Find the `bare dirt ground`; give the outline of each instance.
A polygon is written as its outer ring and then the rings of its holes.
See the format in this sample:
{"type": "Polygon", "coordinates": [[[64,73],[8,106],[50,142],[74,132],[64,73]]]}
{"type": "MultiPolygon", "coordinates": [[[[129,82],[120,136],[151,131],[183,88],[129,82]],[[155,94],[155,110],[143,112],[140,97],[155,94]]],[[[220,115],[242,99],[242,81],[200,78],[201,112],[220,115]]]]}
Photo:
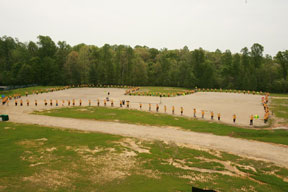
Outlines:
{"type": "MultiPolygon", "coordinates": [[[[145,139],[151,139],[175,142],[177,144],[194,147],[209,148],[228,152],[248,157],[269,161],[281,166],[288,167],[288,147],[260,142],[215,135],[191,132],[171,127],[163,127],[136,125],[111,122],[105,122],[90,120],[86,120],[63,118],[35,115],[28,114],[34,110],[49,109],[52,107],[44,107],[44,99],[53,99],[55,108],[55,99],[58,99],[59,105],[62,106],[62,99],[76,99],[76,105],[79,105],[79,99],[82,99],[84,107],[88,105],[88,100],[90,99],[95,106],[98,98],[102,100],[101,105],[103,105],[103,100],[110,91],[110,99],[113,99],[116,106],[119,106],[120,99],[129,100],[132,108],[139,108],[139,102],[142,102],[144,110],[148,110],[148,103],[151,103],[153,111],[155,111],[155,104],[160,102],[160,98],[156,97],[132,96],[123,96],[124,90],[122,89],[77,88],[67,90],[37,95],[31,95],[27,97],[30,101],[30,107],[26,106],[26,96],[21,98],[24,102],[24,106],[14,106],[14,101],[10,101],[9,106],[0,106],[0,113],[4,113],[9,115],[10,121],[14,122],[40,125],[99,132],[135,137],[145,139]],[[38,106],[34,107],[34,99],[38,100],[38,106]]],[[[174,105],[176,109],[176,114],[180,114],[179,108],[183,105],[185,115],[192,116],[194,106],[198,111],[197,116],[201,116],[198,109],[203,109],[208,111],[213,110],[215,114],[220,111],[224,123],[231,123],[233,113],[238,114],[237,123],[240,125],[248,125],[249,117],[251,113],[263,116],[263,108],[261,105],[261,96],[252,95],[220,93],[195,93],[197,94],[170,98],[162,98],[159,112],[163,112],[163,105],[166,104],[170,114],[171,109],[170,106],[174,105]]],[[[262,121],[258,120],[257,125],[263,125],[262,121]]]]}
{"type": "MultiPolygon", "coordinates": [[[[224,93],[202,92],[190,95],[174,97],[167,97],[160,99],[160,97],[138,96],[129,96],[124,95],[125,91],[124,89],[108,88],[76,88],[67,90],[35,95],[30,95],[26,98],[25,95],[22,99],[25,107],[14,107],[14,100],[10,101],[8,110],[27,111],[32,111],[35,109],[40,109],[44,107],[44,99],[48,100],[53,99],[53,104],[55,107],[55,100],[57,99],[60,107],[62,104],[62,100],[65,100],[65,106],[67,106],[67,100],[75,99],[77,105],[79,105],[79,99],[83,100],[83,106],[88,106],[88,102],[89,98],[95,107],[99,98],[101,102],[100,106],[103,106],[103,100],[108,96],[108,92],[110,92],[110,96],[109,98],[114,100],[114,106],[119,107],[119,101],[122,100],[130,101],[130,108],[139,109],[139,104],[142,103],[142,110],[148,111],[148,104],[151,103],[152,107],[152,111],[156,111],[156,104],[159,104],[159,112],[164,113],[164,105],[167,105],[167,114],[172,114],[172,106],[175,106],[175,115],[180,115],[180,107],[184,107],[184,116],[193,117],[193,109],[196,108],[196,117],[201,118],[201,110],[205,110],[205,118],[203,119],[210,120],[210,111],[214,111],[214,119],[215,121],[219,112],[221,115],[221,122],[231,124],[233,124],[232,115],[236,114],[237,118],[236,125],[249,126],[250,114],[259,115],[260,119],[254,120],[254,126],[261,126],[265,125],[263,120],[264,110],[261,101],[261,95],[252,95],[233,93],[224,93]],[[26,99],[30,100],[30,107],[26,107],[26,99]],[[34,107],[34,101],[36,98],[38,102],[38,107],[34,107]]],[[[110,106],[109,101],[106,106],[110,106]]],[[[0,108],[2,111],[5,108],[0,108]]],[[[19,99],[18,104],[19,106],[19,99]]]]}

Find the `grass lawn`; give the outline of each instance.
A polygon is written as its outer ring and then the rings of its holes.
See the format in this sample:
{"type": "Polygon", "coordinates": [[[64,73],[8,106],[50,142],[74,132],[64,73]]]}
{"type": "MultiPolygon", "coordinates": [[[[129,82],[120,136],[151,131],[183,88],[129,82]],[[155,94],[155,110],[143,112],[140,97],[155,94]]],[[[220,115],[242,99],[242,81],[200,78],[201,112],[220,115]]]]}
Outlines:
{"type": "Polygon", "coordinates": [[[284,130],[258,130],[246,128],[242,128],[223,124],[204,121],[191,118],[182,117],[169,115],[158,113],[153,113],[136,110],[132,110],[116,108],[94,107],[72,107],[68,108],[63,108],[48,110],[50,111],[34,112],[37,114],[60,117],[76,118],[83,119],[92,119],[104,121],[113,121],[117,120],[124,123],[152,125],[165,126],[173,126],[180,127],[184,129],[197,132],[212,133],[216,135],[229,136],[240,138],[256,140],[261,141],[281,144],[288,145],[288,131],[284,130]]]}
{"type": "Polygon", "coordinates": [[[6,122],[0,122],[0,191],[96,191],[191,191],[192,186],[220,191],[236,191],[282,192],[288,188],[287,176],[288,170],[269,163],[245,158],[222,152],[211,150],[203,150],[180,147],[173,143],[165,143],[158,141],[144,141],[132,138],[96,133],[60,129],[30,125],[17,124],[6,122]]]}
{"type": "Polygon", "coordinates": [[[34,90],[35,91],[41,92],[39,91],[42,90],[44,91],[42,92],[46,92],[46,89],[53,88],[61,88],[64,86],[34,86],[36,87],[31,87],[15,89],[11,90],[4,91],[0,91],[0,97],[1,95],[10,96],[10,95],[13,96],[15,94],[19,94],[23,96],[24,96],[27,91],[29,93],[27,94],[32,94],[34,90]]]}
{"type": "Polygon", "coordinates": [[[187,90],[188,90],[188,89],[176,87],[152,87],[146,86],[148,87],[139,87],[141,88],[137,91],[140,92],[152,92],[167,93],[174,93],[181,92],[187,90]]]}
{"type": "Polygon", "coordinates": [[[283,92],[283,94],[277,93],[271,93],[270,96],[275,97],[288,97],[288,93],[284,94],[283,92]]]}
{"type": "Polygon", "coordinates": [[[272,100],[271,107],[274,115],[278,118],[277,123],[282,124],[288,126],[288,99],[286,98],[272,98],[272,100]]]}
{"type": "Polygon", "coordinates": [[[145,95],[157,96],[161,95],[160,94],[164,96],[168,96],[168,93],[171,96],[175,96],[178,94],[176,93],[190,91],[190,89],[181,88],[177,87],[152,87],[147,86],[143,87],[140,87],[140,89],[130,94],[133,95],[137,95],[143,93],[145,93],[145,95]]]}

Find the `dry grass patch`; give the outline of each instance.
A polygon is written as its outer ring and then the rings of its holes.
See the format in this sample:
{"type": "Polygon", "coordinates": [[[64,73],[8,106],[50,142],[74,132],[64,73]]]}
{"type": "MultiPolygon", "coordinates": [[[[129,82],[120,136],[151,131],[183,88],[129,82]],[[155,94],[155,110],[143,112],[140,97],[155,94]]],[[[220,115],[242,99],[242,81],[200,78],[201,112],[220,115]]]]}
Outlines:
{"type": "Polygon", "coordinates": [[[24,177],[22,181],[34,183],[32,184],[35,185],[36,185],[42,188],[46,188],[54,190],[56,190],[60,187],[68,187],[72,189],[73,186],[71,184],[71,177],[74,178],[76,177],[74,173],[68,170],[63,171],[62,169],[61,171],[57,170],[45,169],[39,172],[40,173],[37,172],[33,175],[28,177],[24,177]]]}
{"type": "Polygon", "coordinates": [[[44,143],[49,139],[45,138],[40,138],[42,139],[27,140],[23,140],[17,143],[17,144],[22,146],[26,148],[34,147],[38,147],[44,145],[44,143]]]}
{"type": "Polygon", "coordinates": [[[2,192],[4,192],[7,187],[5,186],[0,186],[0,192],[4,191],[2,192]]]}
{"type": "Polygon", "coordinates": [[[129,138],[125,138],[120,141],[115,143],[119,143],[122,146],[126,148],[134,151],[138,153],[150,153],[149,148],[143,146],[141,141],[136,141],[135,139],[129,138]]]}

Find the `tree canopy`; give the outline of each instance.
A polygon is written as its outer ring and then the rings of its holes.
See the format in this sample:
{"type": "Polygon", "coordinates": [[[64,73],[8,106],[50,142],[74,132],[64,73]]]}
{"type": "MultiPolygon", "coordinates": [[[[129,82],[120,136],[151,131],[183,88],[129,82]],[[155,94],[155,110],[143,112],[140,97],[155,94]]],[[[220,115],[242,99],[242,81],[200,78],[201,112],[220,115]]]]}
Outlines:
{"type": "Polygon", "coordinates": [[[235,89],[277,92],[288,92],[288,82],[287,78],[288,70],[288,50],[284,51],[279,51],[274,58],[268,55],[263,56],[264,47],[257,43],[253,44],[250,49],[246,47],[242,49],[240,53],[233,53],[229,50],[222,52],[218,49],[214,52],[210,52],[202,49],[189,50],[186,46],[181,49],[172,50],[151,48],[144,46],[135,46],[134,48],[124,45],[110,45],[106,44],[101,47],[90,45],[80,44],[75,46],[71,46],[64,41],[60,41],[56,43],[48,36],[38,36],[38,41],[25,43],[10,37],[4,36],[0,38],[0,85],[19,85],[28,84],[51,85],[104,84],[131,85],[176,86],[190,88],[198,87],[203,88],[212,88],[235,89]]]}

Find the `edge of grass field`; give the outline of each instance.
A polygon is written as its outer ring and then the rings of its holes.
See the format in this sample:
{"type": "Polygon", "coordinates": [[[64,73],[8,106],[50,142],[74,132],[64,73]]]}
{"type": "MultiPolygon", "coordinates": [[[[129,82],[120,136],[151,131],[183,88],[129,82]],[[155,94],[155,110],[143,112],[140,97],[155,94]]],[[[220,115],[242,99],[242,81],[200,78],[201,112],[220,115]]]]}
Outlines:
{"type": "MultiPolygon", "coordinates": [[[[126,115],[130,112],[135,113],[133,117],[140,115],[148,116],[144,121],[142,116],[141,121],[134,119],[130,120],[125,117],[121,120],[119,115],[117,119],[121,123],[136,124],[152,126],[160,126],[165,127],[169,126],[176,127],[180,127],[181,129],[195,132],[212,134],[222,136],[229,136],[234,138],[238,138],[257,141],[279,144],[287,146],[288,145],[288,141],[286,138],[288,133],[284,130],[272,130],[268,129],[244,127],[234,126],[227,124],[216,122],[196,119],[185,117],[175,116],[182,121],[173,121],[174,116],[166,114],[161,114],[152,112],[140,111],[133,109],[110,108],[100,107],[89,107],[96,109],[103,109],[107,111],[101,111],[101,115],[108,114],[113,110],[117,110],[116,115],[120,110],[122,115],[126,115]],[[153,118],[155,114],[162,117],[162,119],[157,119],[157,121],[153,123],[149,123],[153,118]]],[[[50,112],[44,111],[37,111],[33,112],[34,114],[68,118],[85,119],[113,122],[116,118],[107,117],[105,116],[94,118],[90,111],[88,115],[84,113],[86,112],[72,111],[84,107],[64,107],[66,108],[53,109],[47,110],[50,112]],[[78,117],[75,115],[79,115],[78,117]],[[80,115],[78,114],[83,113],[80,115]]]]}

